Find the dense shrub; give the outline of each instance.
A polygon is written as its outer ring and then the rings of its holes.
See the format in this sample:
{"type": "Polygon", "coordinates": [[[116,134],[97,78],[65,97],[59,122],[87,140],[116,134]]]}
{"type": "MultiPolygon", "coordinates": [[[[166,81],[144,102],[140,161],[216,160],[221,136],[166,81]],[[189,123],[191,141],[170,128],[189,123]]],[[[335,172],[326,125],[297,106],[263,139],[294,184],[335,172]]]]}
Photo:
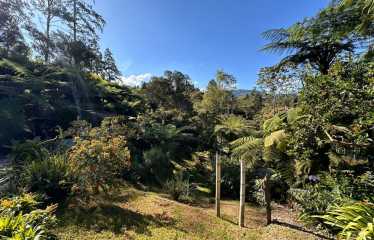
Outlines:
{"type": "Polygon", "coordinates": [[[114,128],[108,126],[106,121],[105,126],[94,128],[90,128],[85,136],[77,136],[74,140],[75,145],[70,150],[68,154],[69,164],[73,174],[77,177],[77,181],[74,187],[75,191],[92,192],[97,193],[100,189],[105,191],[117,183],[117,181],[121,176],[122,171],[130,166],[130,155],[125,137],[111,131],[114,128]]]}
{"type": "MultiPolygon", "coordinates": [[[[144,161],[144,165],[146,169],[151,175],[153,177],[154,177],[159,184],[164,183],[172,174],[173,167],[170,161],[168,153],[164,151],[161,147],[154,147],[150,149],[145,151],[144,151],[143,155],[144,161]]],[[[150,178],[150,176],[147,177],[150,178]]]]}
{"type": "Polygon", "coordinates": [[[174,176],[175,177],[167,181],[166,182],[164,187],[166,192],[175,200],[181,200],[183,196],[186,196],[189,189],[189,185],[188,182],[183,179],[183,175],[182,173],[179,173],[174,176]]]}
{"type": "Polygon", "coordinates": [[[48,150],[44,148],[40,142],[38,138],[33,140],[27,140],[24,142],[18,142],[13,144],[11,150],[10,157],[14,165],[21,166],[25,164],[30,163],[33,161],[39,161],[43,160],[49,156],[48,150]]]}
{"type": "Polygon", "coordinates": [[[51,201],[56,202],[60,202],[64,200],[68,195],[70,191],[72,185],[73,177],[70,170],[66,157],[63,155],[54,155],[42,161],[34,161],[26,165],[25,166],[23,171],[22,178],[23,185],[27,191],[40,193],[46,195],[51,201]]]}
{"type": "Polygon", "coordinates": [[[351,202],[354,200],[372,200],[373,187],[372,172],[367,172],[358,176],[351,171],[338,171],[334,173],[325,173],[318,176],[310,176],[310,179],[315,180],[315,184],[311,182],[298,189],[293,188],[289,190],[289,193],[292,201],[296,202],[301,209],[301,219],[308,221],[314,222],[317,220],[311,216],[316,215],[322,215],[329,210],[329,207],[351,202]]]}

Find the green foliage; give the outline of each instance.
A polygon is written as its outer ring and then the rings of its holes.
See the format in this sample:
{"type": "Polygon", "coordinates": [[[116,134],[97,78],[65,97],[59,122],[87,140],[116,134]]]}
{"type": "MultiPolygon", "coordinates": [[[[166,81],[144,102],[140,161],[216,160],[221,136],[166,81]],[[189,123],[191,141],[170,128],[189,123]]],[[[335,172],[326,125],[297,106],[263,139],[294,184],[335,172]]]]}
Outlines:
{"type": "Polygon", "coordinates": [[[46,195],[50,201],[55,202],[60,202],[64,200],[68,195],[74,181],[73,179],[72,172],[65,156],[61,155],[53,155],[44,160],[31,162],[23,168],[22,179],[22,185],[27,191],[34,192],[46,195]]]}
{"type": "Polygon", "coordinates": [[[372,0],[359,0],[355,1],[349,0],[341,0],[340,6],[336,7],[340,10],[344,12],[350,9],[354,9],[357,11],[361,13],[361,14],[357,21],[354,22],[349,30],[352,32],[356,32],[360,34],[361,35],[366,36],[372,34],[373,27],[374,13],[374,1],[372,0]]]}
{"type": "Polygon", "coordinates": [[[144,83],[142,87],[141,91],[151,108],[154,109],[162,107],[166,110],[175,109],[189,114],[192,110],[192,98],[193,94],[197,91],[194,86],[189,76],[180,72],[176,71],[165,71],[164,75],[160,77],[153,77],[148,83],[144,83]]]}
{"type": "Polygon", "coordinates": [[[301,219],[302,219],[308,222],[315,223],[318,219],[312,217],[315,215],[322,215],[333,206],[337,206],[354,201],[372,201],[373,181],[372,172],[366,172],[362,174],[355,174],[351,171],[339,171],[332,174],[328,173],[325,173],[318,176],[312,176],[312,180],[308,179],[313,183],[304,184],[301,188],[293,188],[289,190],[291,200],[296,202],[301,208],[301,219]],[[318,181],[314,184],[313,181],[318,181]]]}
{"type": "Polygon", "coordinates": [[[234,104],[235,100],[232,95],[231,89],[232,91],[235,87],[236,81],[232,75],[226,73],[219,69],[216,74],[216,79],[212,80],[208,83],[207,90],[204,94],[202,99],[199,103],[195,105],[195,109],[201,114],[211,114],[214,116],[230,113],[234,104]]]}
{"type": "Polygon", "coordinates": [[[248,137],[243,137],[231,142],[232,151],[232,155],[235,159],[244,160],[249,166],[253,167],[259,159],[258,155],[261,150],[263,143],[262,139],[260,138],[255,138],[250,136],[248,137]]]}
{"type": "Polygon", "coordinates": [[[11,198],[2,198],[0,202],[0,211],[3,215],[3,213],[17,215],[21,213],[28,213],[37,209],[37,208],[40,203],[37,195],[28,193],[27,193],[11,198]]]}
{"type": "Polygon", "coordinates": [[[45,159],[49,154],[47,150],[42,145],[39,139],[35,139],[33,140],[26,140],[25,142],[17,143],[13,144],[12,147],[10,155],[11,160],[12,160],[15,165],[21,165],[30,163],[34,161],[41,161],[45,159]]]}
{"type": "Polygon", "coordinates": [[[285,121],[285,118],[283,114],[279,114],[281,115],[276,115],[273,117],[265,121],[262,126],[265,134],[266,135],[272,134],[271,133],[281,129],[285,126],[284,119],[285,121]]]}
{"type": "Polygon", "coordinates": [[[362,202],[356,202],[358,203],[346,204],[341,206],[337,206],[333,207],[326,212],[326,214],[319,216],[314,216],[319,219],[320,219],[331,229],[339,232],[338,235],[343,239],[369,240],[374,239],[374,204],[362,202]]]}
{"type": "Polygon", "coordinates": [[[57,205],[50,206],[45,209],[37,209],[38,203],[34,195],[24,194],[23,196],[7,199],[1,199],[0,204],[0,236],[5,239],[29,240],[28,239],[34,240],[41,239],[55,239],[55,236],[49,230],[56,225],[56,219],[53,213],[55,212],[57,205]]]}
{"type": "Polygon", "coordinates": [[[10,97],[8,98],[1,98],[0,101],[1,108],[0,109],[0,125],[2,126],[0,130],[0,143],[4,144],[10,144],[12,140],[21,139],[25,134],[24,130],[25,124],[25,116],[22,111],[23,110],[22,103],[15,97],[10,97]]]}
{"type": "Polygon", "coordinates": [[[167,181],[166,182],[164,187],[167,193],[170,194],[173,199],[179,201],[177,200],[181,200],[184,196],[186,196],[189,190],[189,183],[183,179],[183,173],[181,172],[176,174],[175,175],[172,179],[171,179],[167,181]]]}
{"type": "Polygon", "coordinates": [[[172,165],[168,155],[166,152],[164,152],[162,148],[158,147],[154,147],[144,152],[143,156],[144,158],[144,164],[146,168],[152,175],[152,176],[156,178],[158,182],[162,183],[163,182],[172,174],[173,165],[172,165]]]}
{"type": "Polygon", "coordinates": [[[68,154],[68,161],[73,175],[77,177],[78,182],[74,187],[74,191],[80,191],[89,194],[92,190],[95,194],[101,189],[105,191],[114,186],[121,175],[122,171],[130,166],[130,155],[125,137],[116,131],[112,131],[111,124],[115,128],[116,121],[109,123],[109,127],[104,120],[101,126],[102,127],[90,128],[87,133],[82,133],[82,136],[76,136],[74,140],[74,145],[70,150],[68,154]]]}
{"type": "Polygon", "coordinates": [[[29,74],[27,69],[24,67],[14,62],[10,61],[6,59],[2,59],[0,62],[0,75],[9,75],[14,76],[23,77],[29,74]]]}
{"type": "Polygon", "coordinates": [[[224,115],[219,118],[218,124],[215,126],[214,131],[216,135],[219,135],[228,138],[233,135],[236,136],[243,134],[248,130],[249,130],[249,125],[248,123],[243,117],[235,115],[224,115]]]}
{"type": "MultiPolygon", "coordinates": [[[[336,23],[342,16],[331,9],[332,10],[321,11],[315,18],[306,18],[302,23],[297,23],[286,29],[277,29],[269,30],[262,35],[271,42],[264,47],[263,50],[282,53],[286,52],[288,55],[280,61],[276,68],[287,66],[294,68],[301,64],[309,64],[318,71],[323,74],[327,74],[331,66],[338,55],[345,52],[349,52],[353,51],[353,41],[348,34],[342,34],[341,25],[337,25],[336,23]]],[[[350,20],[358,15],[353,15],[351,11],[352,16],[350,20]]]]}
{"type": "Polygon", "coordinates": [[[308,223],[316,223],[316,219],[312,218],[313,215],[324,214],[329,207],[333,204],[340,204],[348,199],[343,199],[343,197],[339,190],[340,189],[331,189],[326,187],[322,185],[308,185],[303,187],[303,189],[290,189],[289,192],[292,201],[296,202],[301,209],[300,219],[308,223]]]}

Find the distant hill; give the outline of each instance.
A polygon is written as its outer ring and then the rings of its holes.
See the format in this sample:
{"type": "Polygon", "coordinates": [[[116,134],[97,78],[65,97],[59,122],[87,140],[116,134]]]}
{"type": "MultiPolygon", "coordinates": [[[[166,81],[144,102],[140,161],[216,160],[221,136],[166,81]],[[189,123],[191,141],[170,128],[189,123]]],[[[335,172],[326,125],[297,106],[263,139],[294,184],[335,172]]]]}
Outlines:
{"type": "Polygon", "coordinates": [[[235,89],[237,90],[233,90],[233,95],[236,97],[238,97],[246,95],[250,93],[251,91],[252,90],[244,89],[235,89]]]}

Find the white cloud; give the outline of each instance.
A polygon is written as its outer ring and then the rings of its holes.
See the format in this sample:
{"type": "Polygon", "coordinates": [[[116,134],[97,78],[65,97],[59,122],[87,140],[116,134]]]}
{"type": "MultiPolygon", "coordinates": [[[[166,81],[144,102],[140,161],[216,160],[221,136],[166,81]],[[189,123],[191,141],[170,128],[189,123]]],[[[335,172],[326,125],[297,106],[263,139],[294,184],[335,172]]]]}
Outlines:
{"type": "Polygon", "coordinates": [[[145,73],[143,74],[136,75],[122,76],[119,80],[120,84],[131,86],[139,86],[144,82],[146,82],[150,80],[152,76],[152,74],[150,73],[145,73]]]}

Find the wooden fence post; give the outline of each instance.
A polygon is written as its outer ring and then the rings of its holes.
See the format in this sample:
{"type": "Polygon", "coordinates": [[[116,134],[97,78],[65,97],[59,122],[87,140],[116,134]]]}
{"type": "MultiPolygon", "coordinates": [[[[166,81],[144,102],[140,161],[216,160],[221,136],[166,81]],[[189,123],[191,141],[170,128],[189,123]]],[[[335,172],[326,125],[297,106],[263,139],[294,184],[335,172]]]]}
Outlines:
{"type": "Polygon", "coordinates": [[[240,227],[244,227],[245,208],[245,198],[246,182],[245,177],[246,179],[246,168],[245,161],[242,159],[240,162],[240,197],[239,216],[239,225],[240,227]]]}
{"type": "Polygon", "coordinates": [[[221,186],[221,170],[220,155],[218,150],[216,153],[216,189],[215,204],[216,216],[219,217],[220,217],[220,204],[221,186]]]}
{"type": "Polygon", "coordinates": [[[270,176],[267,175],[265,176],[264,185],[266,208],[266,223],[267,225],[271,224],[271,197],[270,180],[270,176]]]}

